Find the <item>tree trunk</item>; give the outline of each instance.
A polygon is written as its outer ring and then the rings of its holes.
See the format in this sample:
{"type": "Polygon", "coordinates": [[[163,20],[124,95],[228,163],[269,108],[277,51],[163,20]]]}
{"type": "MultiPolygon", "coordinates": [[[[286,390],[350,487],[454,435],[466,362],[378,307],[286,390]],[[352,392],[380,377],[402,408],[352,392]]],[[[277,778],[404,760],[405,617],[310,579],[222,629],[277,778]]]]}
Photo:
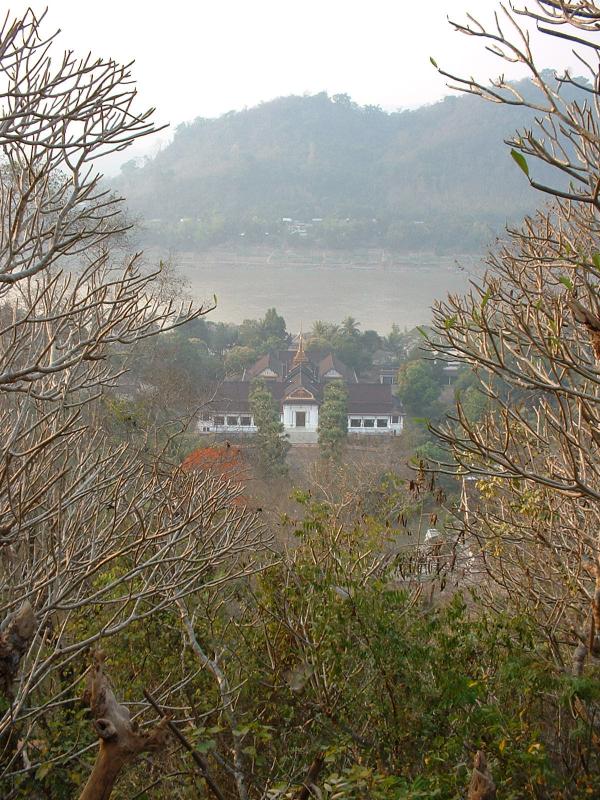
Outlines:
{"type": "Polygon", "coordinates": [[[478,751],[475,756],[474,761],[474,767],[469,788],[467,800],[496,800],[496,787],[489,769],[485,755],[482,751],[478,751]]]}
{"type": "Polygon", "coordinates": [[[131,721],[129,710],[117,701],[107,677],[103,671],[103,656],[98,652],[94,657],[94,663],[91,669],[85,696],[90,705],[94,719],[94,727],[100,739],[100,749],[90,776],[78,800],[109,800],[113,787],[122,769],[127,762],[143,752],[164,750],[166,745],[168,720],[164,719],[152,732],[138,732],[136,724],[131,721]]]}
{"type": "Polygon", "coordinates": [[[314,759],[310,766],[306,777],[300,790],[297,795],[296,800],[309,800],[313,788],[324,765],[324,758],[323,753],[319,753],[314,759]]]}

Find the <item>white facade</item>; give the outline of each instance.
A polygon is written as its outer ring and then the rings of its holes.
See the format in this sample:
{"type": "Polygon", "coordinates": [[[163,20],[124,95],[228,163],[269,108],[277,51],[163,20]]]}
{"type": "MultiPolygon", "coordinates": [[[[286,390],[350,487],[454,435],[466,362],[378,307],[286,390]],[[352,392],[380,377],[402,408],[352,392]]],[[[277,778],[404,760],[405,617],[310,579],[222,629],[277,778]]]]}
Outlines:
{"type": "Polygon", "coordinates": [[[302,429],[306,431],[317,431],[318,425],[319,407],[315,404],[287,404],[283,403],[283,416],[282,420],[285,429],[302,429]]]}
{"type": "MultiPolygon", "coordinates": [[[[348,432],[352,434],[374,435],[399,434],[403,429],[403,415],[363,415],[349,414],[348,419],[348,432]]],[[[206,419],[201,419],[198,424],[198,430],[202,433],[228,432],[235,433],[253,433],[257,430],[252,415],[236,414],[215,414],[211,413],[202,415],[206,419]]],[[[284,404],[281,419],[286,431],[318,432],[318,425],[319,409],[317,405],[284,404]]]]}
{"type": "Polygon", "coordinates": [[[371,435],[384,434],[388,433],[397,434],[401,432],[403,428],[403,417],[400,415],[350,414],[348,418],[348,429],[349,433],[354,433],[371,435]]]}
{"type": "Polygon", "coordinates": [[[198,431],[201,433],[226,432],[241,433],[253,433],[257,430],[252,416],[248,414],[241,414],[234,413],[225,415],[223,414],[203,413],[198,423],[198,431]]]}

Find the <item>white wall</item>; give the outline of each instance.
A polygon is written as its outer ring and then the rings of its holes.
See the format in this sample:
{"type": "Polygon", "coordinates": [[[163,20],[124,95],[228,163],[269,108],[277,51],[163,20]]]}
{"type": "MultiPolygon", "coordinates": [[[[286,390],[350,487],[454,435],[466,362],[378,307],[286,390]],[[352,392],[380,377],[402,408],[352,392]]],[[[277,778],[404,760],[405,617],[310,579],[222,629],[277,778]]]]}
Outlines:
{"type": "MultiPolygon", "coordinates": [[[[391,424],[391,416],[385,415],[367,415],[353,414],[348,416],[348,432],[353,433],[382,435],[402,432],[403,426],[403,416],[399,416],[397,424],[391,424]],[[350,427],[350,418],[370,419],[387,418],[389,426],[382,428],[366,428],[362,425],[357,428],[350,427]]],[[[281,418],[285,428],[301,431],[318,431],[318,405],[284,404],[281,418]],[[306,424],[304,428],[296,428],[295,421],[295,411],[306,412],[306,424]]],[[[209,421],[198,420],[198,432],[225,432],[229,431],[243,433],[252,433],[257,430],[251,417],[251,426],[231,425],[226,424],[227,415],[223,415],[225,419],[225,425],[215,425],[213,418],[209,421]]],[[[233,415],[239,423],[241,415],[233,415]]]]}
{"type": "Polygon", "coordinates": [[[220,425],[215,424],[214,418],[207,420],[199,420],[197,425],[199,433],[220,432],[225,432],[254,433],[257,429],[251,416],[249,415],[229,414],[231,415],[221,415],[224,419],[224,424],[220,425]],[[251,425],[243,426],[239,424],[243,415],[245,417],[250,416],[251,425]],[[227,418],[236,418],[238,424],[227,424],[227,418]]]}
{"type": "Polygon", "coordinates": [[[398,416],[398,423],[392,424],[391,419],[391,415],[379,414],[380,415],[372,414],[352,414],[348,416],[348,433],[383,435],[381,434],[400,433],[404,425],[402,416],[398,416]],[[375,420],[375,427],[364,427],[364,419],[370,419],[375,420]],[[377,419],[386,419],[388,423],[386,427],[376,427],[377,419]],[[361,419],[361,427],[351,427],[350,420],[361,419]]]}
{"type": "Polygon", "coordinates": [[[303,430],[312,431],[316,431],[318,427],[318,405],[283,404],[283,423],[285,428],[295,428],[295,412],[305,412],[306,416],[306,424],[303,430]]]}

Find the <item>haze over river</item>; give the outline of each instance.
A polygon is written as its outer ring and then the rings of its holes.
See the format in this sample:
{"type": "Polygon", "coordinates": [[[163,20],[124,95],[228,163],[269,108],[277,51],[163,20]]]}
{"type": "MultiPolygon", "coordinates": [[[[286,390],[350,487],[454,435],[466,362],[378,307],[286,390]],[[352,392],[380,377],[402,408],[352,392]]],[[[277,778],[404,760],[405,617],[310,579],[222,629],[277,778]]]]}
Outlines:
{"type": "MultiPolygon", "coordinates": [[[[219,248],[197,253],[172,253],[171,261],[185,277],[195,300],[211,300],[214,293],[219,303],[208,319],[237,323],[244,319],[262,317],[268,308],[275,307],[285,318],[288,330],[309,329],[315,320],[338,322],[349,314],[359,320],[363,330],[373,329],[386,334],[394,322],[404,328],[426,323],[431,319],[430,308],[433,301],[450,293],[462,293],[468,289],[468,282],[482,275],[481,258],[472,255],[458,256],[437,256],[433,254],[398,254],[376,249],[355,251],[250,248],[219,248]]],[[[147,251],[148,256],[157,255],[147,251]]]]}

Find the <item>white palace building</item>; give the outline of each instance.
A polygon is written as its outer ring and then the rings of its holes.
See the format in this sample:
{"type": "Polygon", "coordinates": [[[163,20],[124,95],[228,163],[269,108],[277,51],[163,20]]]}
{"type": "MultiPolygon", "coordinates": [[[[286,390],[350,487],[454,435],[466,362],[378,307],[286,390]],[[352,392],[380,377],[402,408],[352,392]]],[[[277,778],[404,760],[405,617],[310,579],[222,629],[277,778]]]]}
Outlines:
{"type": "Polygon", "coordinates": [[[309,357],[304,350],[303,339],[300,335],[297,349],[282,350],[262,356],[237,379],[226,379],[220,386],[213,399],[200,415],[199,430],[204,433],[253,433],[256,429],[250,408],[249,397],[253,379],[262,379],[279,407],[284,428],[292,442],[315,441],[319,422],[319,409],[323,399],[323,390],[328,381],[343,380],[348,392],[348,433],[375,435],[396,435],[403,429],[403,412],[399,401],[392,391],[392,385],[382,382],[362,382],[355,373],[330,352],[323,353],[309,357]]]}

